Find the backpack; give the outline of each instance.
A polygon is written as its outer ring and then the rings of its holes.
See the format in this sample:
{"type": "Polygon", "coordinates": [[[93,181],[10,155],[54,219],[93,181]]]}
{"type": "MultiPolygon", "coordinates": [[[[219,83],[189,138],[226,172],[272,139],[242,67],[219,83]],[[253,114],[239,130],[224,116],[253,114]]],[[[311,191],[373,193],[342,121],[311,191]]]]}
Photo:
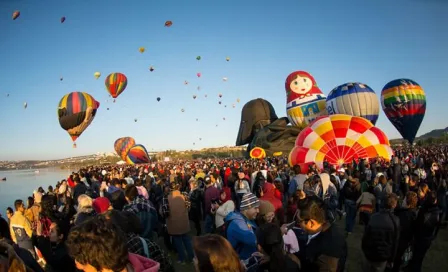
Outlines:
{"type": "Polygon", "coordinates": [[[330,223],[332,223],[336,221],[336,211],[338,207],[339,204],[338,197],[332,194],[327,191],[323,197],[323,202],[324,202],[327,219],[330,223]]]}

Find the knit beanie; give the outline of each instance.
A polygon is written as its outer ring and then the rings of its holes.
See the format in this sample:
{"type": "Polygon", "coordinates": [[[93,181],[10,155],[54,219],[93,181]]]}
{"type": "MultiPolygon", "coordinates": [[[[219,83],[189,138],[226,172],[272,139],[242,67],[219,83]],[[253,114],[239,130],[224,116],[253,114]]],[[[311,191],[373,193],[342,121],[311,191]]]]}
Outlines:
{"type": "Polygon", "coordinates": [[[96,213],[99,214],[106,212],[109,208],[111,204],[108,198],[104,197],[97,197],[93,202],[92,206],[96,213]]]}
{"type": "Polygon", "coordinates": [[[263,216],[271,212],[275,212],[275,209],[271,202],[262,200],[260,201],[259,210],[259,215],[263,216]]]}
{"type": "Polygon", "coordinates": [[[260,206],[260,202],[256,196],[254,194],[250,193],[245,193],[242,198],[240,207],[240,211],[249,210],[247,209],[255,208],[260,206]]]}

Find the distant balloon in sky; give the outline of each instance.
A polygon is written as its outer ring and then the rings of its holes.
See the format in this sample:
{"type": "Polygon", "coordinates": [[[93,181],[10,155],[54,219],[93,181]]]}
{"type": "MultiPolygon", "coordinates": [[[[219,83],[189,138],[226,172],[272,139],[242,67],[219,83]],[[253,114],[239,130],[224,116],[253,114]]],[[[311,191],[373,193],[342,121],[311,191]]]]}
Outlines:
{"type": "Polygon", "coordinates": [[[139,120],[135,119],[134,118],[134,122],[137,122],[139,120]]]}
{"type": "Polygon", "coordinates": [[[230,57],[226,57],[226,61],[230,61],[230,57]]]}
{"type": "Polygon", "coordinates": [[[195,95],[193,95],[193,99],[196,99],[198,97],[195,95]]]}
{"type": "Polygon", "coordinates": [[[12,15],[12,19],[15,20],[20,16],[20,11],[16,10],[17,11],[14,11],[12,15]]]}
{"type": "Polygon", "coordinates": [[[63,77],[60,77],[60,81],[63,81],[63,77]]]}
{"type": "Polygon", "coordinates": [[[61,17],[60,22],[63,23],[65,22],[66,18],[67,17],[61,17]]]}
{"type": "Polygon", "coordinates": [[[94,75],[94,76],[97,80],[101,75],[101,73],[99,72],[95,72],[94,75]]]}
{"type": "Polygon", "coordinates": [[[157,97],[157,98],[158,103],[161,99],[160,97],[157,97]]]}
{"type": "Polygon", "coordinates": [[[150,66],[149,70],[151,71],[149,72],[153,72],[155,70],[153,66],[150,66]]]}
{"type": "Polygon", "coordinates": [[[185,111],[182,107],[181,112],[185,112],[185,111]]]}
{"type": "Polygon", "coordinates": [[[27,102],[24,103],[24,107],[26,110],[27,106],[27,102]]]}
{"type": "Polygon", "coordinates": [[[220,92],[219,97],[222,98],[222,94],[220,92]]]}
{"type": "Polygon", "coordinates": [[[184,83],[184,85],[188,85],[189,82],[185,80],[184,83]]]}
{"type": "Polygon", "coordinates": [[[144,47],[140,47],[139,50],[140,53],[144,53],[145,52],[145,48],[144,47]]]}
{"type": "Polygon", "coordinates": [[[171,27],[173,23],[172,21],[166,21],[164,25],[166,26],[164,27],[171,27]]]}
{"type": "Polygon", "coordinates": [[[197,77],[201,77],[201,73],[197,73],[197,77]]]}
{"type": "Polygon", "coordinates": [[[223,77],[223,81],[225,82],[229,79],[227,77],[223,77]]]}
{"type": "Polygon", "coordinates": [[[196,58],[198,61],[201,60],[201,56],[197,56],[196,58]]]}

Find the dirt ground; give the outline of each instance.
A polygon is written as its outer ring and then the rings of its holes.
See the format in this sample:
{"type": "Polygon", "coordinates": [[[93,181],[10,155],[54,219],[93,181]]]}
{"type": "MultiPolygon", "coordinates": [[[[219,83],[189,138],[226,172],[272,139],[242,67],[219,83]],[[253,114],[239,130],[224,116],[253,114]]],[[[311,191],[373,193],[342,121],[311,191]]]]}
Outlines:
{"type": "MultiPolygon", "coordinates": [[[[425,257],[422,271],[448,271],[448,229],[441,229],[436,239],[431,246],[425,257]]],[[[362,272],[363,256],[361,248],[361,240],[363,232],[363,227],[359,225],[356,225],[354,233],[347,237],[348,251],[348,259],[346,265],[346,272],[362,272]]],[[[182,265],[177,264],[177,254],[170,254],[173,263],[177,271],[182,272],[195,272],[194,268],[192,264],[182,265]]],[[[342,219],[335,223],[343,230],[345,221],[346,220],[342,219]]],[[[163,245],[163,239],[159,239],[159,244],[163,245]]],[[[191,232],[193,236],[194,232],[191,232]]]]}

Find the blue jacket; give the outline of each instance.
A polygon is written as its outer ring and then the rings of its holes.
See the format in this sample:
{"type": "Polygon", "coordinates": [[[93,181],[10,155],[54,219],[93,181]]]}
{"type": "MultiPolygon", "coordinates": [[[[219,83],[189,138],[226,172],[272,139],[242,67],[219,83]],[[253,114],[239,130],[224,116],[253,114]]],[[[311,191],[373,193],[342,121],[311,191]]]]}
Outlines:
{"type": "Polygon", "coordinates": [[[226,222],[231,221],[228,226],[226,232],[228,240],[235,250],[239,256],[241,260],[245,260],[249,258],[253,253],[258,251],[257,248],[257,241],[255,232],[257,227],[255,223],[249,220],[240,213],[238,212],[230,212],[224,220],[226,222]]]}

